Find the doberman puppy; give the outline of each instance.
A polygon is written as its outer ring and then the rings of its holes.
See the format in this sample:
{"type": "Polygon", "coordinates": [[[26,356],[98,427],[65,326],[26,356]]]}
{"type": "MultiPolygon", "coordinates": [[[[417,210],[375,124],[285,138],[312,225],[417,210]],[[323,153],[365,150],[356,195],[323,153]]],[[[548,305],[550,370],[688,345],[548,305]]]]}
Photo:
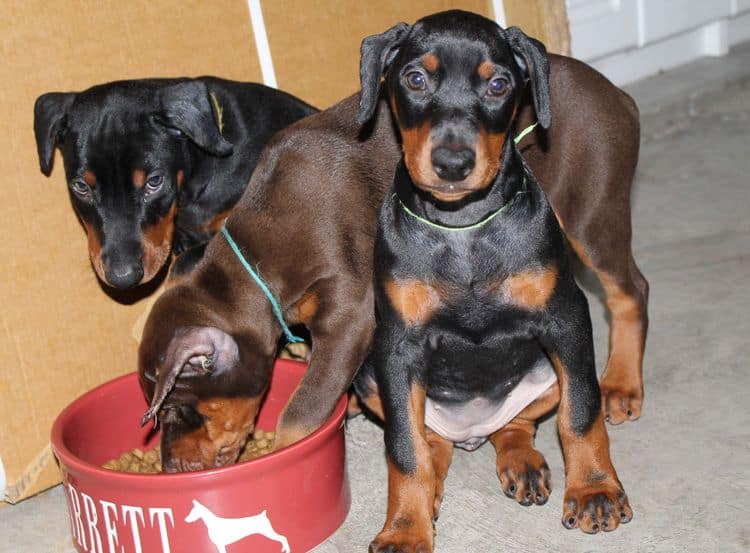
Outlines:
{"type": "MultiPolygon", "coordinates": [[[[280,418],[275,447],[282,447],[306,435],[324,422],[364,361],[375,327],[372,275],[377,216],[402,154],[399,133],[380,87],[381,61],[408,36],[408,27],[400,25],[393,30],[366,40],[363,49],[363,91],[324,111],[301,120],[276,135],[263,152],[248,187],[227,221],[226,228],[276,297],[287,323],[304,323],[311,331],[313,347],[308,371],[280,418]]],[[[143,390],[161,427],[165,471],[176,471],[212,467],[235,460],[268,380],[281,331],[268,300],[251,280],[222,234],[215,236],[195,270],[160,297],[149,315],[138,355],[143,390]]],[[[629,98],[592,68],[569,58],[550,56],[550,111],[556,123],[544,133],[533,132],[520,145],[568,236],[588,252],[586,256],[618,285],[612,302],[624,323],[613,316],[614,335],[611,365],[616,367],[610,399],[612,419],[625,420],[627,409],[640,400],[640,360],[645,332],[645,295],[635,297],[634,273],[620,271],[630,259],[629,187],[637,158],[639,135],[637,111],[629,98]]],[[[531,98],[525,93],[517,110],[516,127],[523,128],[537,120],[531,98]]],[[[476,16],[479,27],[493,23],[476,16]]],[[[451,19],[444,17],[444,29],[450,29],[451,19]]]]}
{"type": "Polygon", "coordinates": [[[173,253],[179,254],[190,248],[202,246],[217,231],[241,195],[256,164],[261,149],[276,131],[317,110],[290,95],[258,84],[236,82],[210,77],[191,79],[158,79],[121,81],[95,86],[79,93],[50,92],[36,99],[34,124],[41,171],[50,176],[56,146],[62,153],[71,201],[87,233],[90,262],[100,279],[114,288],[127,289],[152,280],[173,253]]]}
{"type": "Polygon", "coordinates": [[[380,211],[374,261],[374,285],[378,323],[370,359],[356,377],[355,388],[385,424],[389,495],[386,524],[369,549],[374,552],[433,551],[433,526],[454,443],[471,451],[489,438],[497,449],[497,467],[509,495],[526,504],[547,502],[550,475],[542,456],[533,447],[534,419],[559,406],[558,424],[566,465],[563,523],[587,531],[612,530],[633,515],[610,458],[608,439],[594,361],[592,330],[586,298],[576,283],[563,234],[548,201],[514,144],[515,118],[525,86],[528,82],[539,125],[546,130],[551,122],[547,57],[543,45],[514,28],[503,30],[470,14],[454,12],[422,19],[410,29],[398,28],[390,34],[407,33],[393,53],[393,43],[378,37],[362,48],[380,61],[392,57],[385,84],[395,118],[402,131],[404,157],[397,167],[393,184],[380,211]]]}

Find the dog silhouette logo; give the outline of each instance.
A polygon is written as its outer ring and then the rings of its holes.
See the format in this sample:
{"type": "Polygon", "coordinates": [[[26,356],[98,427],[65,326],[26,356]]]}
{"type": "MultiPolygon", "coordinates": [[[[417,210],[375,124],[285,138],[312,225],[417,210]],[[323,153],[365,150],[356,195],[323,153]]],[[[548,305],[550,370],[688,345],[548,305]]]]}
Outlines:
{"type": "Polygon", "coordinates": [[[184,522],[191,523],[201,519],[205,525],[210,540],[215,546],[218,553],[227,553],[227,546],[254,534],[260,534],[271,540],[279,542],[282,553],[291,553],[287,538],[275,532],[265,510],[257,515],[239,518],[223,518],[215,515],[210,509],[193,499],[193,507],[184,522]]]}

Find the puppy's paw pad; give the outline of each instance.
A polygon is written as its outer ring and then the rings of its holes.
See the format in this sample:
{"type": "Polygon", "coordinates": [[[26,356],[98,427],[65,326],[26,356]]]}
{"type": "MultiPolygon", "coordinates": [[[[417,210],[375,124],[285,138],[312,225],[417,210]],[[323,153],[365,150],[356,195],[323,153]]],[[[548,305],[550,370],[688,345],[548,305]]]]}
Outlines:
{"type": "Polygon", "coordinates": [[[643,398],[643,394],[641,390],[628,389],[621,386],[614,386],[607,383],[605,378],[600,385],[605,416],[605,420],[612,425],[617,425],[627,421],[633,421],[639,419],[642,412],[643,398]]]}
{"type": "Polygon", "coordinates": [[[414,543],[414,540],[407,537],[407,539],[386,539],[376,538],[370,545],[368,549],[369,553],[432,553],[433,549],[425,543],[420,541],[414,543]]]}
{"type": "Polygon", "coordinates": [[[520,448],[501,453],[497,463],[497,472],[502,489],[506,496],[525,506],[546,504],[551,490],[551,474],[543,455],[535,449],[527,448],[520,448]]]}
{"type": "Polygon", "coordinates": [[[600,531],[608,532],[616,529],[619,525],[632,521],[633,513],[624,490],[614,486],[609,486],[600,488],[587,488],[566,491],[565,496],[562,523],[568,529],[578,528],[587,533],[594,534],[600,531]]]}

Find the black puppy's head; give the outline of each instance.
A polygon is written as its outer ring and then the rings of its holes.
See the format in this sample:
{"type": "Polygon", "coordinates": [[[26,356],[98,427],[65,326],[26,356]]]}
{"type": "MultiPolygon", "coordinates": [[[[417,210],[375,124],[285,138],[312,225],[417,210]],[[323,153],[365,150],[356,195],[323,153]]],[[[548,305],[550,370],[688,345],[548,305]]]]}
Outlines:
{"type": "Polygon", "coordinates": [[[381,78],[385,76],[385,92],[401,132],[405,162],[414,185],[442,201],[457,201],[491,184],[499,170],[501,155],[526,83],[530,83],[539,124],[546,129],[550,123],[548,80],[548,63],[544,46],[515,28],[503,29],[491,20],[472,13],[454,10],[425,17],[411,26],[401,23],[381,34],[365,38],[361,48],[361,76],[362,94],[358,117],[361,124],[372,116],[377,104],[381,78]]]}
{"type": "Polygon", "coordinates": [[[220,134],[207,88],[202,81],[143,80],[115,82],[94,87],[79,93],[47,93],[36,100],[34,126],[41,170],[46,176],[51,174],[55,148],[59,147],[62,153],[71,201],[86,230],[91,263],[100,278],[113,287],[126,289],[148,281],[158,272],[170,255],[179,190],[189,174],[188,140],[213,155],[228,155],[233,148],[220,134]]]}

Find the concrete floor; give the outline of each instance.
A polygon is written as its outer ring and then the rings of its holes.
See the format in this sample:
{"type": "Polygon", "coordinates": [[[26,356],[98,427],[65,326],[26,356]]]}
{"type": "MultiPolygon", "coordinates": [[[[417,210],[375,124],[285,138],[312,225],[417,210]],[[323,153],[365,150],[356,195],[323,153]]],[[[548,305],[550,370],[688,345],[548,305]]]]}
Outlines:
{"type": "MultiPolygon", "coordinates": [[[[633,197],[634,247],[637,261],[651,284],[650,331],[645,361],[646,405],[642,420],[610,429],[613,460],[635,511],[634,520],[613,533],[588,536],[560,525],[564,468],[553,417],[540,426],[536,445],[546,456],[553,475],[554,492],[546,506],[525,508],[502,496],[494,471],[494,451],[488,445],[471,454],[457,449],[446,485],[446,495],[437,529],[436,551],[455,553],[483,551],[628,552],[750,552],[750,410],[747,406],[750,387],[750,293],[746,290],[750,272],[750,45],[736,49],[726,58],[703,60],[627,87],[641,106],[643,130],[642,153],[633,197]]],[[[386,473],[381,430],[361,417],[348,423],[348,463],[354,500],[348,520],[316,553],[364,551],[385,520],[386,473]]],[[[72,553],[63,493],[59,486],[18,505],[0,510],[0,552],[72,553]]],[[[599,288],[587,282],[600,370],[607,351],[607,327],[599,288]]]]}

